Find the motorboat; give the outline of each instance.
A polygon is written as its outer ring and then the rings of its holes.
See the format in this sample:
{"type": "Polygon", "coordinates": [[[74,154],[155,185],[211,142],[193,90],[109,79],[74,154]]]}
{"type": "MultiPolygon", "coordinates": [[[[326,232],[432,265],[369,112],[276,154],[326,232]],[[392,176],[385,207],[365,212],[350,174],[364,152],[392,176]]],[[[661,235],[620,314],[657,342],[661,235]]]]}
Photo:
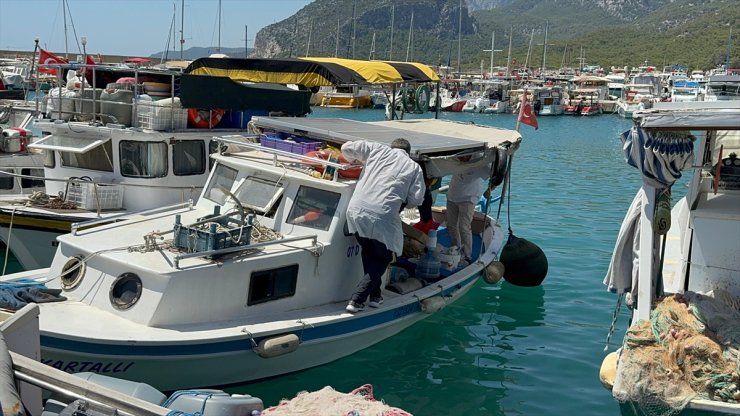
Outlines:
{"type": "Polygon", "coordinates": [[[657,103],[652,109],[633,113],[634,126],[621,136],[626,162],[641,172],[642,184],[626,214],[618,235],[608,272],[604,281],[610,291],[618,295],[607,343],[614,333],[621,307],[630,309],[629,327],[616,350],[609,353],[602,363],[601,380],[619,402],[623,413],[734,415],[740,414],[737,384],[740,342],[740,284],[740,160],[737,156],[740,151],[740,102],[736,101],[657,103]],[[689,175],[686,193],[672,203],[677,181],[684,173],[689,175]]]}
{"type": "MultiPolygon", "coordinates": [[[[284,138],[298,135],[328,151],[348,141],[369,140],[387,144],[402,136],[411,142],[411,157],[424,164],[430,176],[443,177],[492,163],[494,179],[505,180],[500,189],[507,189],[509,160],[522,142],[518,131],[431,119],[401,120],[368,123],[343,119],[290,118],[257,116],[252,119],[255,135],[216,135],[218,153],[211,155],[214,165],[197,201],[117,216],[114,222],[87,229],[85,222],[58,238],[58,247],[51,267],[3,276],[3,282],[43,282],[46,288],[58,289],[65,300],[40,304],[41,356],[43,363],[65,371],[114,372],[117,377],[145,382],[161,390],[233,384],[276,376],[331,362],[382,341],[461,298],[482,278],[494,284],[502,276],[512,283],[518,268],[540,263],[546,274],[546,260],[523,259],[508,265],[503,255],[513,236],[485,211],[475,214],[473,258],[469,264],[451,261],[443,266],[435,254],[450,244],[444,228],[436,230],[436,240],[411,226],[419,219],[415,209],[401,211],[408,246],[383,278],[382,304],[352,315],[344,307],[363,273],[358,242],[346,229],[346,208],[357,183],[358,167],[332,157],[322,158],[284,138]]],[[[437,207],[434,220],[445,226],[445,210],[437,207]]],[[[541,279],[519,284],[537,286],[545,274],[525,272],[524,279],[541,274],[541,279]]]]}

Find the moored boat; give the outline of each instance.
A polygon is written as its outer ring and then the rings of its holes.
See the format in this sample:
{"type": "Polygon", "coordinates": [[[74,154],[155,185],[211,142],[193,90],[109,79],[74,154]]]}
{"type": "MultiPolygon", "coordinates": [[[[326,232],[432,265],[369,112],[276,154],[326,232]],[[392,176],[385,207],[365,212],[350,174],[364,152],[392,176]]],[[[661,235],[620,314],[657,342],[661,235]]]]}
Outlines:
{"type": "MultiPolygon", "coordinates": [[[[507,178],[509,157],[518,149],[521,137],[516,131],[433,120],[418,120],[366,123],[335,119],[256,117],[253,125],[261,131],[260,144],[227,136],[218,139],[225,145],[239,146],[240,151],[219,146],[213,170],[197,204],[169,208],[156,213],[128,214],[122,221],[60,236],[58,250],[51,268],[7,276],[5,281],[31,277],[61,291],[68,300],[41,305],[42,359],[47,364],[68,371],[79,371],[84,362],[87,371],[114,370],[119,377],[144,381],[165,390],[196,385],[221,385],[265,378],[330,362],[379,342],[461,298],[482,275],[492,282],[501,275],[497,260],[507,235],[496,220],[482,212],[474,220],[474,260],[470,263],[447,268],[408,252],[384,278],[382,295],[385,300],[379,307],[355,314],[345,313],[346,302],[363,272],[356,239],[346,231],[345,211],[357,181],[345,171],[358,168],[331,161],[264,146],[262,140],[287,133],[336,146],[344,142],[364,139],[387,143],[401,136],[411,141],[413,157],[426,165],[428,174],[439,177],[494,163],[496,179],[507,178]]],[[[505,279],[513,279],[517,275],[516,262],[506,266],[505,279]]],[[[409,229],[414,214],[405,211],[401,214],[409,229]]],[[[445,213],[437,210],[435,221],[444,223],[445,213]]],[[[444,231],[438,231],[439,241],[445,242],[444,231]]]]}
{"type": "Polygon", "coordinates": [[[634,113],[635,126],[622,135],[626,161],[642,173],[643,183],[627,213],[618,235],[605,283],[611,291],[619,295],[609,336],[614,330],[620,307],[624,304],[631,309],[630,325],[618,350],[609,354],[602,364],[601,379],[619,402],[623,413],[729,415],[740,414],[738,369],[740,365],[740,308],[740,255],[740,160],[736,157],[740,148],[740,103],[736,102],[714,102],[656,103],[653,109],[634,113]],[[693,172],[686,193],[671,207],[672,187],[684,172],[693,172]]]}

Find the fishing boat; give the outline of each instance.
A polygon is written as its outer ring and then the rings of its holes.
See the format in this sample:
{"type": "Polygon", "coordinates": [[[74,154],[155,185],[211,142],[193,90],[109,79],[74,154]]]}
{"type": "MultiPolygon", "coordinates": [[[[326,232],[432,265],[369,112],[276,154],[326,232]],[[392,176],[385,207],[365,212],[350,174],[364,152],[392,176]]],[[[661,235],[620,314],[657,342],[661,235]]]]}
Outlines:
{"type": "Polygon", "coordinates": [[[329,58],[283,59],[201,58],[192,62],[183,72],[89,66],[90,79],[82,82],[70,80],[67,85],[80,83],[81,90],[60,92],[48,100],[50,109],[45,119],[36,121],[34,125],[45,136],[27,147],[43,151],[44,160],[45,195],[37,195],[30,199],[8,198],[0,202],[0,236],[26,270],[48,267],[56,250],[56,236],[70,231],[74,223],[96,220],[95,224],[107,222],[110,217],[126,212],[150,209],[197,199],[212,166],[209,155],[215,152],[217,144],[212,138],[216,130],[221,135],[249,132],[249,120],[255,115],[281,114],[285,116],[302,116],[310,112],[311,89],[323,86],[354,84],[385,84],[409,82],[431,82],[437,80],[432,69],[422,64],[373,62],[329,58]],[[140,93],[153,88],[156,99],[140,93]],[[285,87],[282,83],[299,86],[295,88],[285,87]]]}
{"type": "Polygon", "coordinates": [[[734,74],[736,75],[711,75],[708,80],[705,86],[706,90],[704,101],[717,101],[740,100],[740,75],[734,74]]]}
{"type": "Polygon", "coordinates": [[[373,106],[372,96],[373,96],[372,92],[361,88],[360,86],[355,84],[356,85],[341,85],[336,87],[332,90],[325,93],[321,100],[320,106],[334,108],[367,108],[373,106]]]}
{"type": "Polygon", "coordinates": [[[622,96],[618,98],[616,103],[618,115],[627,118],[631,118],[633,113],[637,111],[651,108],[654,102],[657,101],[657,92],[652,84],[635,84],[631,83],[625,85],[622,92],[622,96]]]}
{"type": "Polygon", "coordinates": [[[670,89],[670,98],[672,102],[700,101],[704,101],[704,89],[702,85],[697,82],[685,80],[683,81],[675,81],[670,89]]]}
{"type": "MultiPolygon", "coordinates": [[[[41,304],[42,362],[65,371],[115,372],[119,378],[144,381],[162,390],[239,383],[288,373],[327,363],[368,347],[394,335],[464,296],[481,277],[494,284],[502,275],[508,281],[533,286],[540,284],[546,273],[547,262],[539,249],[526,255],[505,256],[509,247],[523,243],[483,211],[474,217],[474,257],[469,264],[446,259],[444,266],[434,253],[448,242],[444,229],[437,230],[436,239],[419,232],[411,225],[419,219],[415,209],[400,212],[408,242],[404,255],[385,273],[380,307],[353,314],[344,309],[363,271],[358,242],[346,229],[346,208],[357,184],[358,166],[323,157],[281,137],[300,137],[330,152],[348,141],[367,140],[388,144],[400,136],[410,141],[412,158],[424,164],[429,175],[440,177],[493,163],[493,182],[505,181],[500,189],[507,189],[510,160],[522,140],[518,131],[435,120],[399,120],[369,123],[342,119],[259,117],[252,120],[259,135],[237,137],[230,135],[217,137],[219,152],[212,155],[215,165],[198,201],[117,217],[118,222],[85,229],[83,223],[61,237],[52,267],[5,276],[3,282],[31,279],[60,290],[66,300],[41,304]],[[521,270],[538,263],[539,270],[521,270]]],[[[435,209],[435,221],[445,224],[445,209],[435,209]]]]}
{"type": "Polygon", "coordinates": [[[607,344],[615,328],[622,304],[630,307],[631,319],[621,346],[606,357],[601,368],[601,380],[612,392],[624,414],[679,414],[740,415],[738,368],[740,364],[740,283],[740,158],[740,101],[656,103],[654,108],[633,114],[634,127],[622,135],[626,162],[642,172],[642,185],[628,210],[618,235],[605,283],[610,291],[619,295],[607,344]],[[683,173],[692,173],[686,192],[671,208],[673,186],[683,173]]]}
{"type": "MultiPolygon", "coordinates": [[[[73,223],[105,218],[125,212],[154,208],[197,198],[210,170],[208,155],[214,152],[216,143],[203,129],[218,127],[222,131],[245,132],[251,113],[266,114],[271,110],[297,116],[309,113],[309,91],[298,91],[280,86],[261,84],[243,85],[228,78],[196,75],[171,71],[136,70],[99,66],[93,66],[91,81],[76,90],[69,89],[49,99],[49,109],[44,118],[34,120],[28,127],[44,135],[26,146],[32,156],[40,161],[35,170],[5,169],[1,176],[8,183],[21,183],[44,184],[39,194],[27,192],[23,198],[13,195],[0,196],[0,240],[8,246],[25,270],[48,267],[56,250],[56,237],[70,230],[73,223]],[[144,94],[151,85],[155,85],[157,91],[144,94]],[[170,97],[154,100],[159,94],[170,97]],[[162,92],[162,85],[171,91],[162,92]],[[176,97],[171,92],[176,87],[176,97]]],[[[194,61],[194,66],[203,65],[202,61],[194,61]]]]}
{"type": "Polygon", "coordinates": [[[31,127],[33,121],[39,112],[33,107],[28,106],[21,102],[13,102],[7,101],[5,106],[0,107],[0,170],[7,175],[0,174],[0,195],[28,195],[35,191],[44,190],[43,174],[43,154],[28,147],[34,139],[31,127]]]}

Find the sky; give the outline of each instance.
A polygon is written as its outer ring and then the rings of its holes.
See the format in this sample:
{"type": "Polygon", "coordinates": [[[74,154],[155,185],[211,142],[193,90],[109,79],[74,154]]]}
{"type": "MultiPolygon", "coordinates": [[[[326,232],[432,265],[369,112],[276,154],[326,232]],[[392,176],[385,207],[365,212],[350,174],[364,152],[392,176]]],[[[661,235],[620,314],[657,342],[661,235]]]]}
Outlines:
{"type": "MultiPolygon", "coordinates": [[[[184,0],[184,24],[180,25],[183,17],[181,9],[183,0],[67,0],[67,49],[70,54],[82,53],[81,37],[86,37],[87,42],[85,48],[88,54],[147,56],[165,50],[169,37],[170,50],[180,51],[180,28],[184,26],[184,48],[219,46],[219,33],[218,0],[184,0]],[[174,38],[172,32],[173,16],[175,21],[174,38]]],[[[65,38],[63,0],[0,0],[0,49],[30,51],[34,49],[34,39],[39,37],[39,45],[50,52],[65,53],[65,38]]],[[[224,48],[235,47],[244,47],[246,33],[249,47],[253,46],[255,35],[261,28],[290,17],[313,0],[221,0],[220,46],[224,48]]]]}

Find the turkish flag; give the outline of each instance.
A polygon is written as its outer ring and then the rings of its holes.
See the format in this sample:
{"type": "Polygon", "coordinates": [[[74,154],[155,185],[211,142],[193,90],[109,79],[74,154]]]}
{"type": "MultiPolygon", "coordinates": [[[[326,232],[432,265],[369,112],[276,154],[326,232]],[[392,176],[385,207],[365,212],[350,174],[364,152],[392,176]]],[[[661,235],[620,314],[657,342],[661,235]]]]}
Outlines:
{"type": "Polygon", "coordinates": [[[527,100],[526,95],[527,95],[526,90],[523,95],[522,102],[518,119],[519,122],[529,125],[533,127],[537,130],[538,128],[538,122],[534,114],[533,109],[531,105],[527,100]]]}
{"type": "MultiPolygon", "coordinates": [[[[64,64],[69,63],[65,59],[52,54],[49,52],[39,47],[39,58],[38,65],[57,64],[64,64]]],[[[56,74],[57,72],[55,68],[44,67],[40,67],[39,72],[50,74],[56,74]]]]}

